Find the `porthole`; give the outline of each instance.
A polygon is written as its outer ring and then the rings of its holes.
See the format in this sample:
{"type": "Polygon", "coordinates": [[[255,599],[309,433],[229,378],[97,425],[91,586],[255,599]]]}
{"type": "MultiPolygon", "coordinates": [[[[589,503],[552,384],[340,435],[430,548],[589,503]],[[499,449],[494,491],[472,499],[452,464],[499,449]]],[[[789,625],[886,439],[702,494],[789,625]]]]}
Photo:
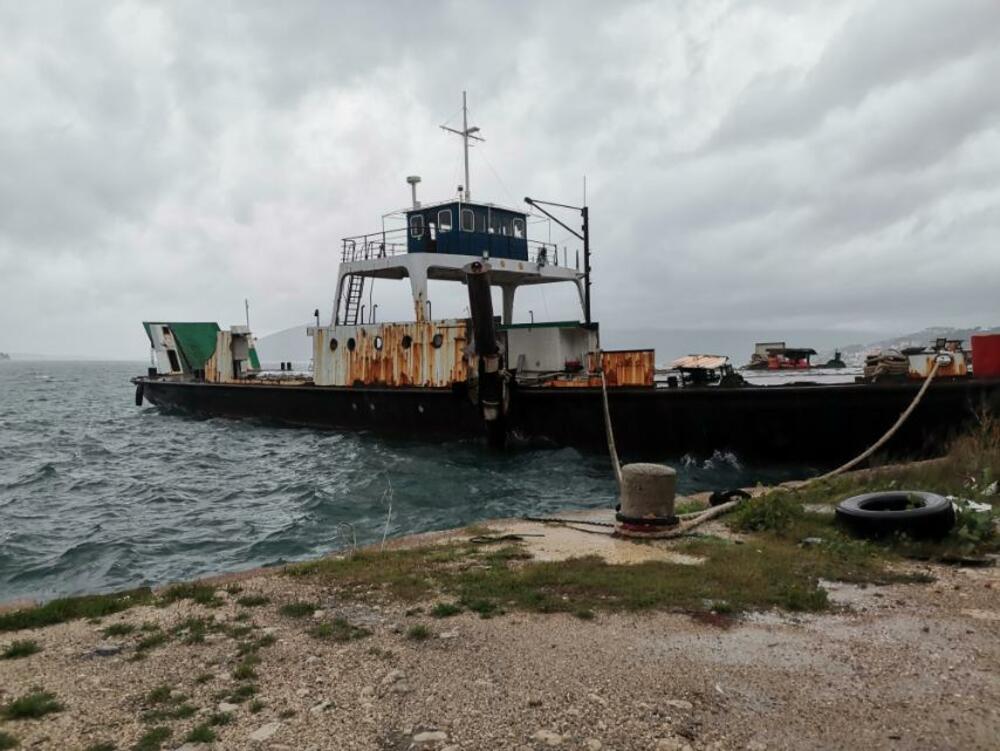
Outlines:
{"type": "Polygon", "coordinates": [[[374,339],[374,346],[376,350],[382,350],[383,346],[383,339],[380,335],[376,335],[374,339]]]}
{"type": "Polygon", "coordinates": [[[434,348],[440,348],[443,343],[443,337],[440,333],[436,333],[433,337],[431,343],[434,348]]]}
{"type": "Polygon", "coordinates": [[[403,349],[409,349],[412,345],[412,337],[409,335],[404,335],[401,340],[401,345],[403,349]]]}
{"type": "Polygon", "coordinates": [[[337,339],[333,338],[332,337],[329,343],[329,347],[331,351],[335,351],[338,347],[338,343],[337,339]]]}
{"type": "Polygon", "coordinates": [[[356,348],[356,340],[352,337],[347,340],[347,347],[349,351],[353,352],[356,348]]]}

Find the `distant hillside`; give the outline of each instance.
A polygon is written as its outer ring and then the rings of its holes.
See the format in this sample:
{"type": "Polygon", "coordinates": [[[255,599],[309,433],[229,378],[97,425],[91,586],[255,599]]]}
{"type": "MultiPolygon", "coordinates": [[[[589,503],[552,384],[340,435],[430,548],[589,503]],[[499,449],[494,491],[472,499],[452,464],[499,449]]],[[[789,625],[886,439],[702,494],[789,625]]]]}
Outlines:
{"type": "Polygon", "coordinates": [[[257,350],[262,363],[273,363],[285,361],[290,361],[296,364],[309,362],[312,357],[312,339],[306,335],[307,328],[316,323],[311,322],[286,329],[261,337],[257,341],[257,350]]]}
{"type": "Polygon", "coordinates": [[[1000,333],[1000,326],[992,327],[961,328],[951,327],[930,327],[917,332],[895,337],[888,338],[866,344],[855,344],[840,348],[844,360],[849,364],[863,364],[865,355],[879,350],[892,349],[899,349],[916,346],[925,346],[938,338],[959,339],[963,341],[966,348],[970,346],[971,337],[976,334],[991,333],[1000,333]]]}

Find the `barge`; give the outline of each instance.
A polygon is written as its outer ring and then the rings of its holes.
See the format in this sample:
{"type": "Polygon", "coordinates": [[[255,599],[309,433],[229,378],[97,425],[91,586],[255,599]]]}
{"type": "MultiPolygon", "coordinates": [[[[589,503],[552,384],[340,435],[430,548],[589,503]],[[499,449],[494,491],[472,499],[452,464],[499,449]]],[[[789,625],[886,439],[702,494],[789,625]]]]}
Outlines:
{"type": "MultiPolygon", "coordinates": [[[[263,371],[249,327],[222,329],[216,323],[145,322],[154,360],[148,374],[134,379],[137,401],[188,414],[258,419],[299,426],[369,431],[425,440],[486,438],[494,446],[516,444],[573,446],[588,450],[606,450],[603,405],[605,392],[620,451],[633,456],[666,457],[731,450],[746,458],[834,463],[855,455],[884,433],[914,398],[922,382],[905,377],[836,384],[799,382],[770,386],[748,385],[724,358],[689,358],[666,375],[658,374],[653,349],[613,350],[602,348],[599,324],[591,318],[589,208],[528,198],[524,209],[472,200],[468,174],[468,147],[479,131],[463,120],[462,135],[466,158],[466,181],[453,198],[426,205],[417,200],[418,177],[410,177],[411,206],[384,216],[380,231],[344,238],[329,324],[317,322],[302,333],[313,341],[310,371],[263,371]],[[515,305],[519,289],[540,285],[572,285],[580,306],[579,321],[515,322],[515,305]],[[407,283],[412,301],[412,321],[378,322],[376,304],[365,305],[366,291],[375,279],[407,283]],[[466,285],[470,315],[462,318],[435,318],[427,284],[434,280],[466,285]],[[565,248],[527,237],[529,216],[549,219],[578,239],[584,262],[570,263],[565,248]],[[491,290],[498,289],[502,309],[494,314],[491,290]]],[[[892,454],[925,455],[938,451],[982,409],[1000,409],[1000,373],[976,376],[944,365],[916,410],[886,448],[892,454]]]]}

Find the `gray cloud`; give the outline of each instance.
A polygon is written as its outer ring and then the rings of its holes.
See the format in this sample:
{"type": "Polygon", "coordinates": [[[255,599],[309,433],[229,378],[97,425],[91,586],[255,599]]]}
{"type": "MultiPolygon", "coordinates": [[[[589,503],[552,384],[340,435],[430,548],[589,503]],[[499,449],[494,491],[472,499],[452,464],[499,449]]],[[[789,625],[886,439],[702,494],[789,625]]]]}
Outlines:
{"type": "MultiPolygon", "coordinates": [[[[243,297],[252,301],[252,324],[261,333],[302,322],[315,307],[329,311],[341,236],[377,229],[383,212],[406,204],[405,174],[420,173],[425,200],[448,197],[462,178],[458,143],[436,127],[457,110],[461,89],[469,89],[474,118],[489,140],[473,152],[475,196],[509,204],[528,194],[577,202],[585,173],[594,220],[595,310],[606,327],[913,328],[935,323],[997,323],[1000,256],[995,250],[1000,217],[1000,55],[993,42],[1000,6],[984,1],[698,2],[292,3],[107,2],[0,4],[0,350],[142,357],[142,318],[241,320],[243,297]]],[[[525,294],[522,308],[559,318],[575,314],[572,294],[550,289],[525,294]]],[[[379,283],[381,317],[408,316],[407,287],[379,283]]],[[[462,290],[440,288],[434,312],[462,313],[462,290]]]]}

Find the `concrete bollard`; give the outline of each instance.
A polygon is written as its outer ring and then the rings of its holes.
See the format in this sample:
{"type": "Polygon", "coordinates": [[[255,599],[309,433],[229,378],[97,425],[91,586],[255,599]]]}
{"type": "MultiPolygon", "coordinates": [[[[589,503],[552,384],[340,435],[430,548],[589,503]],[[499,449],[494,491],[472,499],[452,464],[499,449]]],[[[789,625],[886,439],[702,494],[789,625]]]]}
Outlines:
{"type": "Polygon", "coordinates": [[[622,466],[622,482],[619,513],[615,514],[622,532],[634,531],[646,532],[653,528],[675,525],[678,520],[674,513],[676,486],[677,479],[675,470],[668,466],[649,463],[635,463],[622,466]]]}

